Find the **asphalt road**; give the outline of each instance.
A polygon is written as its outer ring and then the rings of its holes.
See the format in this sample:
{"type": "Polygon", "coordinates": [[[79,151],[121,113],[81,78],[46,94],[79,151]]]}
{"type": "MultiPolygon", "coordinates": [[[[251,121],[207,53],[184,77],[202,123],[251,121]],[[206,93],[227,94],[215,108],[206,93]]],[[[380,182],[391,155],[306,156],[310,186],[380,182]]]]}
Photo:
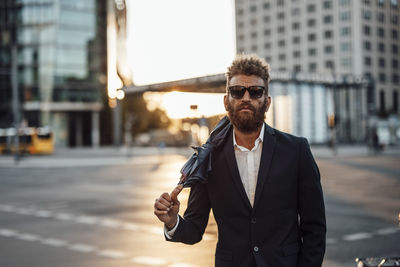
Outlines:
{"type": "MultiPolygon", "coordinates": [[[[179,176],[179,171],[188,155],[177,150],[166,150],[161,153],[155,148],[127,154],[109,150],[87,151],[64,151],[53,156],[28,157],[15,166],[10,157],[0,157],[0,266],[102,266],[135,266],[200,267],[213,266],[217,231],[212,217],[202,242],[192,246],[165,242],[162,232],[162,226],[153,215],[153,200],[163,192],[172,190],[179,176]]],[[[329,156],[326,152],[316,151],[317,161],[320,168],[325,197],[328,225],[328,244],[324,263],[325,267],[346,266],[356,266],[354,259],[358,257],[377,257],[400,256],[400,230],[398,218],[400,211],[400,153],[372,156],[362,152],[346,153],[335,157],[329,156]]],[[[189,190],[185,189],[180,196],[183,212],[189,190]]]]}

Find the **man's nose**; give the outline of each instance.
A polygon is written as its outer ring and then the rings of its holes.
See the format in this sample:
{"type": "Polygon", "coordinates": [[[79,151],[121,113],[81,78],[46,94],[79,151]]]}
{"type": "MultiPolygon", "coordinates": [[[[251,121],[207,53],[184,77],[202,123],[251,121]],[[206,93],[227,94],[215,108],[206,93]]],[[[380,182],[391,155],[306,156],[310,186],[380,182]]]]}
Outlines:
{"type": "Polygon", "coordinates": [[[244,95],[243,96],[242,100],[246,101],[250,101],[251,99],[250,95],[248,90],[246,90],[244,95]]]}

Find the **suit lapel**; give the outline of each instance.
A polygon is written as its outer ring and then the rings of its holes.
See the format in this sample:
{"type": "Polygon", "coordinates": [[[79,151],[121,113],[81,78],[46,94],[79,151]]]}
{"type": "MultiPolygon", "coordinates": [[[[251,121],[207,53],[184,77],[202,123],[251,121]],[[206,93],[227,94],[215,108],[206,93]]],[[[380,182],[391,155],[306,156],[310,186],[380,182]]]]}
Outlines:
{"type": "Polygon", "coordinates": [[[256,208],[258,202],[262,194],[264,185],[267,180],[271,162],[272,160],[276,142],[275,132],[271,127],[265,124],[265,129],[264,133],[263,146],[260,163],[257,181],[256,191],[255,195],[254,208],[256,208]]]}
{"type": "Polygon", "coordinates": [[[242,183],[239,172],[236,159],[234,152],[233,143],[233,131],[229,131],[231,132],[228,135],[228,139],[224,147],[224,153],[230,174],[230,176],[232,179],[239,192],[239,193],[246,205],[250,209],[252,208],[242,183]]]}

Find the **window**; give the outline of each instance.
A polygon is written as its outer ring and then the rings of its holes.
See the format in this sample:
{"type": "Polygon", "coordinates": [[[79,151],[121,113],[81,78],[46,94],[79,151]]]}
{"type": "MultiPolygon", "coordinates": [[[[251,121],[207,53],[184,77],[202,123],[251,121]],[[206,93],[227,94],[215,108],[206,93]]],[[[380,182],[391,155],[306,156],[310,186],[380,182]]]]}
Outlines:
{"type": "Polygon", "coordinates": [[[278,6],[284,6],[284,0],[278,0],[277,3],[278,6]]]}
{"type": "Polygon", "coordinates": [[[283,61],[286,60],[286,55],[284,54],[279,54],[278,59],[283,61]]]}
{"type": "Polygon", "coordinates": [[[385,34],[385,32],[383,28],[379,27],[378,28],[378,36],[384,38],[385,34]]]}
{"type": "Polygon", "coordinates": [[[298,22],[294,22],[296,23],[292,23],[292,29],[297,29],[295,30],[300,29],[300,23],[298,22]]]}
{"type": "Polygon", "coordinates": [[[365,5],[370,5],[370,0],[365,0],[363,1],[365,5]]]}
{"type": "Polygon", "coordinates": [[[323,20],[325,24],[328,24],[333,22],[333,17],[331,15],[328,15],[324,16],[323,20]]]}
{"type": "Polygon", "coordinates": [[[341,51],[343,52],[347,52],[351,51],[351,43],[349,42],[343,42],[345,43],[341,43],[341,51]]]}
{"type": "Polygon", "coordinates": [[[350,66],[351,68],[352,62],[351,58],[342,58],[341,61],[341,66],[349,68],[350,66]]]}
{"type": "Polygon", "coordinates": [[[257,38],[257,32],[252,32],[251,34],[251,38],[257,38]]]}
{"type": "Polygon", "coordinates": [[[379,58],[378,61],[379,67],[385,67],[385,59],[383,58],[379,58]]]}
{"type": "Polygon", "coordinates": [[[323,4],[324,9],[331,9],[332,7],[332,1],[330,0],[326,1],[324,1],[323,4]]]}
{"type": "Polygon", "coordinates": [[[292,8],[291,12],[292,16],[296,16],[300,15],[300,8],[299,8],[295,7],[297,8],[292,8]]]}
{"type": "Polygon", "coordinates": [[[395,84],[399,84],[399,75],[397,74],[392,74],[392,83],[395,84]]]}
{"type": "Polygon", "coordinates": [[[279,20],[280,19],[284,19],[285,17],[285,16],[284,12],[279,12],[277,16],[279,20]]]}
{"type": "Polygon", "coordinates": [[[271,30],[269,29],[265,29],[264,31],[264,35],[267,36],[269,36],[271,34],[271,30]]]}
{"type": "Polygon", "coordinates": [[[328,30],[324,32],[324,37],[328,39],[329,39],[333,37],[333,32],[330,30],[328,30]]]}
{"type": "Polygon", "coordinates": [[[371,31],[370,27],[366,25],[364,25],[363,30],[364,34],[366,35],[370,35],[371,31]]]}
{"type": "Polygon", "coordinates": [[[397,90],[393,90],[393,106],[392,104],[393,108],[393,111],[396,113],[398,113],[399,110],[398,105],[398,94],[397,90]]]}
{"type": "Polygon", "coordinates": [[[238,24],[238,28],[243,28],[244,27],[244,23],[243,22],[239,22],[238,24]]]}
{"type": "Polygon", "coordinates": [[[398,45],[394,44],[392,44],[392,53],[396,55],[398,54],[399,48],[398,50],[398,45]]]}
{"type": "Polygon", "coordinates": [[[350,6],[350,0],[340,0],[340,5],[345,6],[350,6]]]}
{"type": "Polygon", "coordinates": [[[265,43],[264,46],[265,49],[270,49],[271,47],[271,43],[267,42],[269,43],[265,43]]]}
{"type": "Polygon", "coordinates": [[[255,12],[257,11],[257,7],[253,5],[254,6],[250,6],[250,11],[254,13],[255,12]]]}
{"type": "Polygon", "coordinates": [[[364,44],[364,49],[368,51],[372,50],[371,49],[371,42],[367,41],[365,41],[364,44]]]}
{"type": "Polygon", "coordinates": [[[392,24],[397,25],[399,22],[398,16],[397,15],[393,15],[392,14],[391,19],[392,24]]]}
{"type": "Polygon", "coordinates": [[[238,9],[237,14],[239,15],[243,15],[244,11],[243,9],[238,9]]]}
{"type": "Polygon", "coordinates": [[[241,33],[238,37],[239,40],[242,41],[244,40],[244,35],[242,34],[241,33]]]}
{"type": "Polygon", "coordinates": [[[284,47],[285,45],[285,40],[279,40],[278,43],[279,48],[280,47],[284,47]]]}
{"type": "Polygon", "coordinates": [[[392,38],[393,40],[397,40],[398,38],[398,31],[396,30],[392,30],[392,38]]]}
{"type": "Polygon", "coordinates": [[[255,18],[251,19],[250,23],[252,26],[256,26],[257,24],[257,19],[253,19],[255,18]]]}
{"type": "Polygon", "coordinates": [[[293,52],[293,57],[297,58],[301,57],[301,52],[297,50],[293,52]]]}
{"type": "Polygon", "coordinates": [[[266,16],[263,18],[264,22],[270,22],[270,17],[268,16],[266,16]]]}
{"type": "Polygon", "coordinates": [[[398,60],[396,59],[392,59],[392,67],[393,69],[397,69],[399,67],[398,60]]]}
{"type": "Polygon", "coordinates": [[[309,19],[307,20],[307,24],[310,28],[311,27],[315,26],[316,22],[316,20],[314,19],[309,19]]]}
{"type": "Polygon", "coordinates": [[[308,40],[311,41],[315,41],[316,39],[316,34],[315,33],[312,33],[308,34],[308,40]]]}
{"type": "Polygon", "coordinates": [[[258,48],[257,45],[252,45],[251,50],[254,52],[256,52],[258,48]]]}
{"type": "Polygon", "coordinates": [[[391,3],[392,7],[397,8],[398,6],[398,0],[391,0],[391,3]]]}
{"type": "Polygon", "coordinates": [[[315,72],[317,68],[317,64],[315,63],[310,63],[308,67],[309,71],[311,72],[315,72]]]}
{"type": "Polygon", "coordinates": [[[387,82],[386,81],[386,77],[385,73],[379,73],[379,81],[383,83],[387,82]]]}
{"type": "Polygon", "coordinates": [[[298,44],[301,42],[301,38],[298,36],[294,36],[293,39],[293,43],[298,44]]]}
{"type": "Polygon", "coordinates": [[[367,66],[371,66],[372,65],[372,61],[371,57],[364,57],[364,64],[367,66]]]}
{"type": "Polygon", "coordinates": [[[331,60],[327,60],[329,61],[325,61],[325,67],[330,69],[334,69],[334,62],[331,60]]]}
{"type": "Polygon", "coordinates": [[[284,26],[280,26],[279,28],[278,26],[278,32],[280,33],[284,33],[285,31],[285,27],[284,26]]]}
{"type": "Polygon", "coordinates": [[[341,12],[340,15],[340,20],[343,21],[347,21],[351,19],[351,12],[349,11],[344,11],[346,12],[341,12]]]}
{"type": "Polygon", "coordinates": [[[385,52],[385,44],[383,43],[378,43],[378,51],[381,52],[385,52]]]}
{"type": "Polygon", "coordinates": [[[266,56],[268,57],[265,57],[266,62],[271,63],[272,62],[272,58],[270,56],[266,56]]]}
{"type": "Polygon", "coordinates": [[[270,4],[271,3],[267,2],[263,4],[263,8],[265,9],[269,9],[270,8],[270,4]]]}
{"type": "Polygon", "coordinates": [[[307,7],[307,12],[315,12],[316,8],[315,4],[308,4],[307,7]]]}
{"type": "Polygon", "coordinates": [[[351,28],[349,27],[344,27],[342,28],[341,29],[341,34],[342,36],[346,36],[350,35],[351,31],[351,28]]]}
{"type": "Polygon", "coordinates": [[[372,16],[371,13],[371,11],[367,10],[363,10],[363,18],[366,20],[370,20],[372,16]]]}
{"type": "Polygon", "coordinates": [[[380,104],[380,108],[379,106],[380,112],[384,112],[385,110],[385,92],[382,90],[380,90],[379,94],[380,104]]]}
{"type": "Polygon", "coordinates": [[[385,18],[384,13],[380,12],[378,13],[377,14],[377,21],[383,23],[385,22],[385,18]]]}
{"type": "Polygon", "coordinates": [[[308,49],[308,54],[311,56],[315,56],[317,54],[317,50],[315,48],[312,48],[308,49]]]}
{"type": "Polygon", "coordinates": [[[328,54],[329,54],[333,53],[334,49],[332,45],[328,45],[324,47],[324,52],[328,54]]]}
{"type": "Polygon", "coordinates": [[[377,3],[379,7],[384,7],[384,4],[385,0],[377,0],[377,3]]]}
{"type": "Polygon", "coordinates": [[[301,66],[299,65],[294,65],[294,72],[301,72],[301,66]]]}

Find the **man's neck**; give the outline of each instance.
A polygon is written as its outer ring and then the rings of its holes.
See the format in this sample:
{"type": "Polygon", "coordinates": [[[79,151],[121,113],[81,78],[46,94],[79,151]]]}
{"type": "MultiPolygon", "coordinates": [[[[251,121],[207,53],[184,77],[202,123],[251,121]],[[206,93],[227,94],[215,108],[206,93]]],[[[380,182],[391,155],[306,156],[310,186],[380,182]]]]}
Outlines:
{"type": "Polygon", "coordinates": [[[259,136],[262,128],[262,126],[261,126],[254,132],[250,133],[246,133],[242,132],[235,127],[234,128],[236,144],[244,147],[250,150],[254,147],[255,141],[259,136]]]}

